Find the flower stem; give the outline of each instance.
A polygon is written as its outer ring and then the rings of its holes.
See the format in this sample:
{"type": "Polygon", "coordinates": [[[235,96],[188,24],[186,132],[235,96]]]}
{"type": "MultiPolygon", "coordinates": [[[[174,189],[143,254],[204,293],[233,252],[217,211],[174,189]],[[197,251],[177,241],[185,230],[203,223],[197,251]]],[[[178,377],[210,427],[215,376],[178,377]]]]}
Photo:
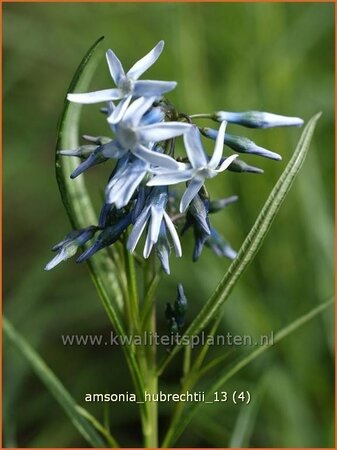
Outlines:
{"type": "Polygon", "coordinates": [[[213,114],[205,113],[201,113],[199,114],[195,114],[188,116],[191,118],[189,119],[205,118],[209,119],[213,119],[213,114]]]}
{"type": "MultiPolygon", "coordinates": [[[[153,396],[158,393],[158,379],[156,363],[156,346],[152,342],[152,345],[148,344],[145,348],[139,348],[139,354],[141,370],[144,371],[145,389],[146,393],[150,395],[150,400],[145,400],[144,406],[145,412],[145,420],[143,425],[144,448],[158,448],[158,401],[152,401],[153,396]]],[[[155,294],[155,289],[159,280],[159,276],[156,272],[154,255],[151,255],[144,269],[144,296],[142,330],[144,334],[150,336],[155,334],[156,330],[156,311],[154,298],[155,294]]]]}

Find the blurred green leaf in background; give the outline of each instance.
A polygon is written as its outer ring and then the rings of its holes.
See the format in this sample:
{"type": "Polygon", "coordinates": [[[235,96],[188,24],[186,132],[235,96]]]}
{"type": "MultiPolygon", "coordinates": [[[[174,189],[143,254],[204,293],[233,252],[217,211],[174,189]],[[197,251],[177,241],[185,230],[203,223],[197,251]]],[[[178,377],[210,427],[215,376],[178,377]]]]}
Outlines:
{"type": "MultiPolygon", "coordinates": [[[[235,289],[226,307],[220,332],[258,336],[278,329],[333,294],[334,256],[333,216],[334,156],[334,5],[330,3],[149,3],[108,3],[20,4],[8,3],[3,5],[4,70],[3,74],[4,138],[4,290],[6,314],[32,345],[46,360],[80,405],[86,392],[124,392],[132,388],[121,353],[117,347],[64,347],[60,335],[92,333],[109,334],[110,328],[85,266],[68,261],[49,274],[42,269],[50,257],[50,246],[68,232],[69,225],[58,191],[54,171],[54,151],[57,123],[69,82],[83,54],[98,37],[106,35],[102,47],[114,49],[128,67],[161,39],[167,44],[163,54],[149,74],[149,78],[177,80],[179,86],[168,97],[174,104],[187,112],[262,110],[308,119],[319,110],[323,112],[302,171],[253,264],[235,289]]],[[[182,447],[224,447],[237,444],[240,424],[247,429],[243,445],[253,447],[333,447],[333,333],[332,314],[328,312],[312,322],[241,372],[228,383],[228,389],[248,388],[256,397],[251,414],[244,413],[239,405],[213,406],[200,410],[178,443],[182,447]]],[[[9,345],[5,350],[4,419],[6,447],[80,447],[86,445],[53,399],[9,345]]],[[[276,181],[290,158],[300,134],[298,129],[271,129],[263,132],[256,130],[244,133],[260,145],[283,155],[282,162],[261,161],[249,155],[244,161],[264,168],[264,175],[227,173],[210,183],[214,197],[238,195],[240,199],[213,220],[235,249],[239,248],[276,181]]],[[[158,306],[159,331],[165,331],[164,309],[179,282],[183,282],[190,302],[187,320],[192,320],[216,286],[229,264],[206,249],[197,265],[191,262],[192,237],[184,246],[184,259],[172,261],[172,276],[164,278],[159,291],[158,306]]],[[[136,405],[117,403],[111,406],[109,412],[118,440],[132,447],[140,435],[136,405]]],[[[107,133],[97,107],[85,107],[82,121],[83,131],[95,135],[107,133]]],[[[98,205],[108,173],[98,166],[86,175],[98,205]]],[[[165,376],[161,389],[177,393],[180,372],[173,367],[165,376]]],[[[109,75],[103,57],[91,88],[98,89],[109,85],[109,75]]],[[[168,403],[160,406],[160,418],[164,429],[172,408],[168,403]]],[[[98,403],[90,405],[91,412],[101,419],[106,415],[105,407],[98,403]]],[[[212,349],[214,356],[224,351],[221,347],[212,349]]]]}

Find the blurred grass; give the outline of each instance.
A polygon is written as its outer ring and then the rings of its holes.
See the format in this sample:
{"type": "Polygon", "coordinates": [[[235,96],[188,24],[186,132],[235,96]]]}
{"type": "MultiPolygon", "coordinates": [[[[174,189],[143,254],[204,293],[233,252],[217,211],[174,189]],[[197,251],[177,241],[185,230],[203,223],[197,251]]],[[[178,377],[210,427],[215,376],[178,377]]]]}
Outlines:
{"type": "MultiPolygon", "coordinates": [[[[59,335],[69,333],[109,333],[109,327],[85,267],[69,261],[50,273],[43,272],[43,266],[51,257],[49,248],[70,229],[58,194],[54,171],[54,148],[57,122],[66,90],[75,69],[86,50],[101,35],[105,35],[103,46],[113,48],[127,67],[163,38],[167,47],[158,62],[149,72],[149,78],[178,80],[178,88],[168,96],[178,108],[189,113],[219,110],[242,110],[257,109],[308,118],[318,111],[323,113],[305,166],[254,263],[236,288],[225,310],[222,331],[257,336],[277,329],[333,293],[334,112],[334,4],[247,3],[233,4],[94,4],[3,4],[4,71],[3,75],[4,135],[4,287],[6,312],[19,329],[45,358],[80,404],[86,392],[124,392],[132,389],[120,352],[117,348],[63,347],[59,335]]],[[[253,395],[263,374],[264,391],[248,445],[258,447],[333,447],[333,360],[332,315],[327,313],[248,368],[229,385],[228,389],[249,386],[253,395]]],[[[8,347],[5,351],[5,445],[25,447],[80,446],[84,444],[53,400],[13,351],[8,347]]],[[[242,159],[265,170],[264,176],[227,173],[210,183],[212,196],[239,195],[240,201],[212,218],[214,223],[235,248],[239,247],[294,149],[300,133],[297,129],[243,130],[233,126],[229,130],[250,137],[259,144],[283,155],[283,161],[278,163],[251,156],[242,159]]],[[[183,281],[190,302],[189,317],[193,317],[229,265],[205,249],[199,264],[191,263],[192,238],[183,241],[184,260],[172,260],[172,276],[162,282],[158,300],[159,330],[164,331],[163,311],[166,302],[174,297],[176,282],[183,281]]],[[[179,446],[228,446],[239,412],[238,406],[226,404],[225,408],[212,406],[195,419],[197,435],[191,427],[179,441],[179,446]]],[[[117,429],[116,437],[127,446],[137,445],[139,431],[134,404],[114,404],[111,408],[111,421],[117,429]]],[[[96,106],[84,108],[83,130],[88,134],[108,133],[96,106]]],[[[94,168],[88,176],[97,200],[107,176],[106,168],[94,168]]],[[[163,379],[163,388],[177,393],[180,373],[178,363],[163,379]]],[[[103,58],[92,87],[98,89],[110,85],[108,72],[103,58]]],[[[161,405],[162,425],[166,423],[171,405],[161,405]]],[[[92,404],[92,411],[102,418],[104,406],[92,404]]]]}

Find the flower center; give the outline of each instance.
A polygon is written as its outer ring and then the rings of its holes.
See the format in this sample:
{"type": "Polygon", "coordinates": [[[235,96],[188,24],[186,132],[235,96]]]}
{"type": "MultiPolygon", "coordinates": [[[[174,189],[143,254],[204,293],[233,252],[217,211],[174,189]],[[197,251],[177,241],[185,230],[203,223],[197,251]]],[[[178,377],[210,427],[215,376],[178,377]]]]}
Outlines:
{"type": "Polygon", "coordinates": [[[125,77],[119,82],[118,87],[122,92],[125,96],[126,95],[132,92],[134,84],[134,82],[132,79],[125,77]]]}
{"type": "Polygon", "coordinates": [[[216,172],[215,171],[211,169],[206,166],[207,167],[204,167],[199,170],[198,169],[198,174],[202,179],[209,178],[213,178],[216,174],[216,172]]]}
{"type": "Polygon", "coordinates": [[[117,133],[117,138],[122,147],[126,148],[131,150],[132,149],[137,145],[138,141],[136,132],[132,129],[127,126],[125,126],[119,125],[116,131],[117,133]]]}

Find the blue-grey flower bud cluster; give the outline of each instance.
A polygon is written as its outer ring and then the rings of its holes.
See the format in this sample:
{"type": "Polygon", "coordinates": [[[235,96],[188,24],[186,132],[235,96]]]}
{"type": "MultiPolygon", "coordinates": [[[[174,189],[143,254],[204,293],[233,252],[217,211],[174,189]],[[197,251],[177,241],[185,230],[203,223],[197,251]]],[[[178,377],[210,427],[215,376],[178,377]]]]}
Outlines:
{"type": "Polygon", "coordinates": [[[260,112],[235,113],[222,111],[211,114],[188,115],[179,111],[162,96],[176,87],[176,81],[139,80],[143,73],[156,62],[164,47],[164,42],[160,41],[151,51],[138,61],[126,73],[121,62],[112,50],[107,51],[106,56],[108,67],[115,87],[90,93],[68,93],[68,101],[84,104],[106,103],[102,110],[111,133],[110,137],[83,136],[87,143],[75,149],[63,149],[58,152],[63,156],[80,158],[81,162],[70,176],[75,178],[93,166],[104,163],[113,163],[112,171],[105,188],[105,197],[97,225],[71,232],[54,248],[58,254],[46,265],[46,271],[74,255],[82,245],[92,242],[78,258],[77,262],[84,261],[100,250],[115,243],[130,227],[126,244],[129,251],[133,253],[144,231],[146,236],[143,252],[144,258],[148,258],[152,251],[156,253],[165,272],[170,274],[169,257],[172,246],[177,257],[182,257],[182,250],[177,227],[182,222],[181,236],[191,227],[195,237],[193,260],[198,260],[205,245],[211,248],[216,254],[233,259],[236,253],[210,223],[209,214],[218,211],[237,199],[233,197],[212,202],[204,186],[206,179],[212,178],[224,171],[263,173],[261,169],[247,164],[239,159],[237,154],[223,155],[224,144],[235,152],[257,155],[277,160],[281,159],[280,155],[257,145],[247,138],[226,133],[227,122],[250,127],[297,126],[303,123],[301,119],[260,112]],[[193,121],[199,118],[207,118],[221,123],[218,129],[197,126],[193,121]],[[213,155],[209,156],[203,147],[202,136],[215,140],[213,155]],[[186,183],[186,188],[179,202],[171,186],[180,183],[186,183]],[[176,157],[174,152],[179,138],[182,141],[187,157],[176,157]]]}

